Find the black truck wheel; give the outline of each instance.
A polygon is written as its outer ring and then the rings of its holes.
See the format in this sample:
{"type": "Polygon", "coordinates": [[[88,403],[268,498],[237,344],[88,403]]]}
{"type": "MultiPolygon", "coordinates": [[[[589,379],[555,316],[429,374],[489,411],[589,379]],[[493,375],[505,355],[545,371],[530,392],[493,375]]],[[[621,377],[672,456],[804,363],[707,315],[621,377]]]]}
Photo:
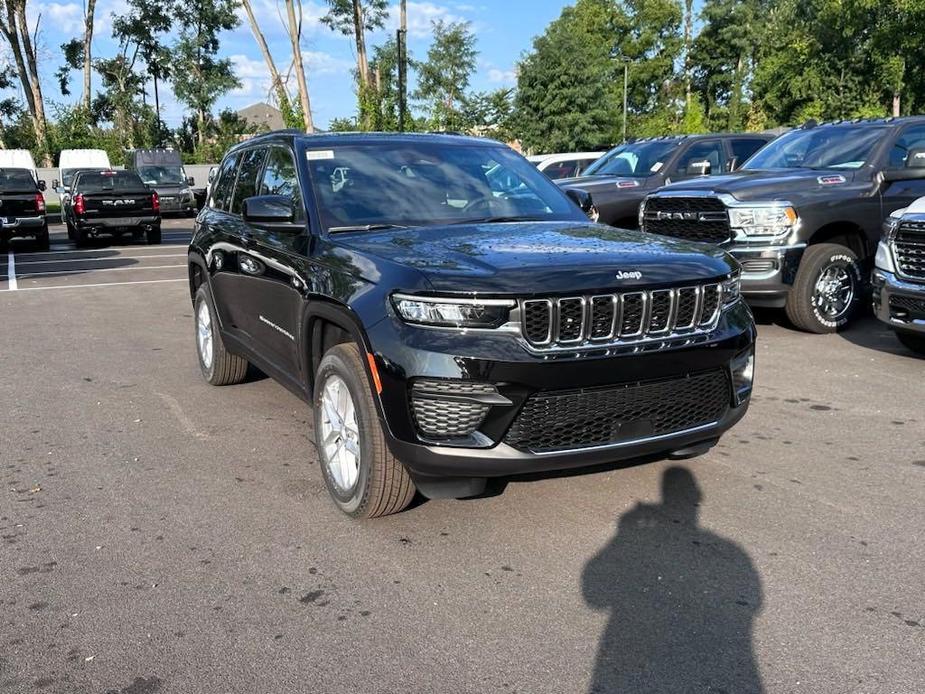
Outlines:
{"type": "Polygon", "coordinates": [[[48,226],[46,224],[35,238],[36,238],[36,244],[39,251],[48,251],[50,247],[50,239],[48,226]]]}
{"type": "Polygon", "coordinates": [[[897,337],[904,346],[920,355],[925,355],[925,335],[909,331],[901,330],[896,330],[897,337]]]}
{"type": "Polygon", "coordinates": [[[159,226],[154,227],[146,232],[146,240],[148,245],[152,245],[161,244],[162,235],[161,231],[161,227],[159,226]]]}
{"type": "Polygon", "coordinates": [[[791,322],[801,330],[819,334],[836,332],[846,326],[856,315],[865,289],[861,264],[856,254],[848,247],[833,243],[822,243],[809,247],[804,254],[786,306],[786,313],[791,322]]]}
{"type": "Polygon", "coordinates": [[[202,375],[209,384],[217,386],[238,384],[244,380],[248,365],[247,360],[227,351],[223,342],[213,306],[212,298],[207,285],[203,284],[198,289],[195,300],[195,318],[197,354],[202,375]]]}
{"type": "Polygon", "coordinates": [[[374,518],[396,513],[406,508],[415,495],[416,489],[406,469],[389,451],[377,413],[359,349],[353,344],[341,344],[333,347],[325,354],[319,366],[315,381],[314,406],[314,435],[325,483],[334,502],[345,513],[356,518],[374,518]]]}

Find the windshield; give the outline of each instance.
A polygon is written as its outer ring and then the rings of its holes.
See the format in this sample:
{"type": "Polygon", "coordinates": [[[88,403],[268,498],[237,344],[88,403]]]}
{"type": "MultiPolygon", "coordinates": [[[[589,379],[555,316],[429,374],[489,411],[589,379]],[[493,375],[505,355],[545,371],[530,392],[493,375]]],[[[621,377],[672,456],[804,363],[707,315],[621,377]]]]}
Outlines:
{"type": "Polygon", "coordinates": [[[591,176],[598,175],[606,175],[640,177],[648,177],[662,169],[669,155],[677,146],[678,140],[672,139],[624,144],[612,150],[586,169],[583,175],[591,176]]]}
{"type": "Polygon", "coordinates": [[[350,230],[354,227],[399,226],[423,226],[495,220],[579,220],[585,218],[554,184],[527,161],[507,147],[405,142],[378,142],[373,146],[346,146],[306,151],[314,192],[325,229],[350,230]]]}
{"type": "Polygon", "coordinates": [[[147,185],[175,185],[184,184],[184,180],[182,168],[178,166],[156,166],[151,165],[138,167],[138,174],[147,185]]]}
{"type": "Polygon", "coordinates": [[[859,169],[865,164],[886,130],[882,127],[844,125],[846,126],[827,126],[789,132],[768,144],[751,158],[742,168],[746,170],[792,168],[833,169],[859,169]]]}
{"type": "Polygon", "coordinates": [[[23,169],[0,169],[0,191],[7,192],[32,192],[38,189],[30,171],[23,169]]]}
{"type": "Polygon", "coordinates": [[[88,172],[82,173],[77,180],[77,193],[130,192],[136,192],[145,190],[145,186],[137,174],[129,172],[118,172],[94,173],[88,172]]]}

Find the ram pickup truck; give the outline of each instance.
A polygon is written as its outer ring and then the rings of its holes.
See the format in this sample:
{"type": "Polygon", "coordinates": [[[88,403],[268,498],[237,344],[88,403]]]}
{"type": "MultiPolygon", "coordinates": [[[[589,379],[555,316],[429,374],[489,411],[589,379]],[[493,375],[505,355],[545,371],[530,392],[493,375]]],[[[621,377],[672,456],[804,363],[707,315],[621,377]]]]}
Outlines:
{"type": "Polygon", "coordinates": [[[35,180],[32,170],[24,168],[0,168],[0,247],[4,247],[13,237],[33,237],[41,250],[49,250],[49,233],[46,215],[46,206],[44,196],[45,182],[35,180]]]}
{"type": "Polygon", "coordinates": [[[703,177],[713,176],[733,171],[773,138],[771,134],[757,133],[694,135],[641,139],[616,147],[592,164],[578,177],[557,179],[556,183],[566,189],[578,189],[590,193],[600,222],[622,228],[634,229],[638,227],[638,212],[640,204],[648,194],[669,183],[703,177]]]}
{"type": "Polygon", "coordinates": [[[591,223],[583,212],[585,193],[565,193],[510,147],[489,140],[443,135],[330,134],[284,132],[255,137],[232,148],[223,159],[206,208],[199,214],[189,249],[189,274],[199,366],[206,381],[218,386],[242,381],[250,362],[314,405],[314,440],[328,492],[342,511],[359,518],[399,512],[415,495],[463,497],[482,493],[487,477],[579,467],[653,454],[689,456],[705,451],[746,413],[752,386],[755,329],[750,311],[738,296],[737,263],[724,251],[591,223]]]}
{"type": "Polygon", "coordinates": [[[106,234],[117,238],[129,232],[135,239],[146,238],[148,244],[161,244],[161,218],[158,194],[143,183],[135,172],[103,170],[99,171],[80,171],[73,178],[69,198],[64,202],[63,213],[68,235],[79,247],[85,245],[89,239],[106,234]]]}
{"type": "Polygon", "coordinates": [[[640,210],[640,224],[645,231],[691,241],[713,243],[730,252],[742,265],[742,293],[753,306],[784,308],[791,322],[800,329],[817,333],[834,332],[846,326],[866,302],[868,281],[883,222],[894,210],[905,207],[925,192],[925,117],[810,123],[780,136],[752,157],[738,172],[724,176],[674,183],[648,196],[640,210]]]}

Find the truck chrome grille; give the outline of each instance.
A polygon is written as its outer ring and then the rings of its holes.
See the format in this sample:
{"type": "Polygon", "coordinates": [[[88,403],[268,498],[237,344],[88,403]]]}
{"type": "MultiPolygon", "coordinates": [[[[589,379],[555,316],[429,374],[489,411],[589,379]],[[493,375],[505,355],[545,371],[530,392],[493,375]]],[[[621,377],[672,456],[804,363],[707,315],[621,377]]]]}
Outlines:
{"type": "Polygon", "coordinates": [[[521,302],[521,318],[523,334],[527,342],[535,349],[548,349],[593,348],[708,332],[714,328],[719,317],[721,302],[721,286],[718,282],[705,285],[554,299],[534,299],[521,302]]]}
{"type": "Polygon", "coordinates": [[[925,221],[904,220],[900,226],[893,244],[897,268],[900,275],[912,279],[925,280],[925,221]]]}
{"type": "Polygon", "coordinates": [[[643,231],[691,241],[716,244],[728,241],[732,235],[727,210],[723,202],[715,197],[692,197],[657,196],[649,198],[644,204],[643,223],[643,231]]]}

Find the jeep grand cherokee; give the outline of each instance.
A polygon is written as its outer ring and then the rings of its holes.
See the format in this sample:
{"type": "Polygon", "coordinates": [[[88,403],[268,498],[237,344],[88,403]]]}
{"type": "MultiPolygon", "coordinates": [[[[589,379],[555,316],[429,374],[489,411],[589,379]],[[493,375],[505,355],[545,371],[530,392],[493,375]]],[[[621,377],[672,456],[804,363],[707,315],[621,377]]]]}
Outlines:
{"type": "Polygon", "coordinates": [[[755,330],[751,314],[739,297],[737,264],[723,251],[591,223],[567,194],[508,147],[492,141],[444,135],[312,135],[284,132],[254,138],[233,148],[224,158],[188,250],[199,364],[206,380],[214,386],[241,382],[250,362],[314,405],[314,436],[326,485],[337,506],[350,515],[367,518],[396,512],[408,505],[417,489],[429,497],[462,497],[481,493],[486,477],[585,466],[648,454],[694,455],[707,449],[746,412],[751,391],[755,330]]]}

